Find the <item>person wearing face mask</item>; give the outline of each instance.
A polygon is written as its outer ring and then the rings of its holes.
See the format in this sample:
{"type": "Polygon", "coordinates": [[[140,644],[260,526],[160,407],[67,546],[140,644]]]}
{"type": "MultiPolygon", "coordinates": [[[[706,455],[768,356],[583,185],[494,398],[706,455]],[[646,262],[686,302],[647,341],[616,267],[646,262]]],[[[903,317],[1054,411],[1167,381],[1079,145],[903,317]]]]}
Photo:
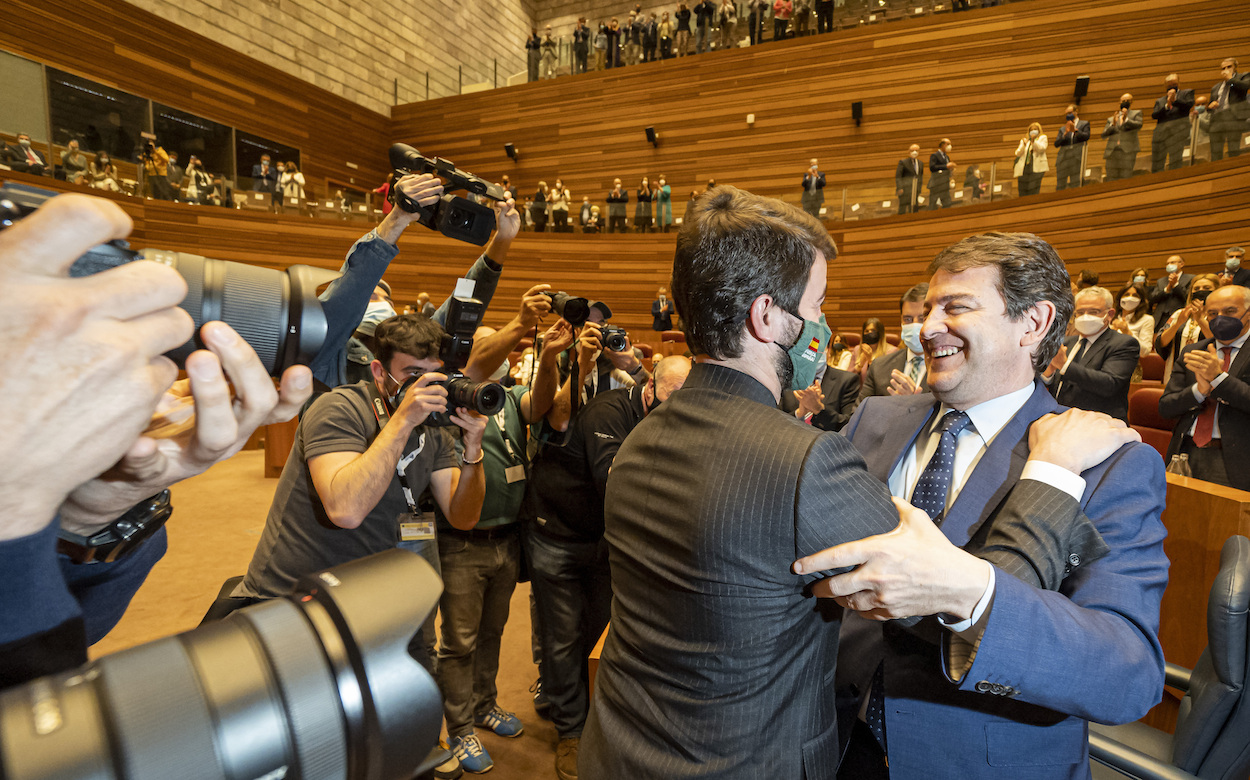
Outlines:
{"type": "Polygon", "coordinates": [[[956,168],[950,157],[953,146],[950,140],[944,138],[939,143],[936,151],[930,155],[929,164],[930,178],[928,184],[930,210],[949,207],[951,202],[951,176],[956,168]]]}
{"type": "Polygon", "coordinates": [[[1247,94],[1250,89],[1250,73],[1237,73],[1238,61],[1230,56],[1221,62],[1220,70],[1221,80],[1212,87],[1209,100],[1208,109],[1211,114],[1210,133],[1210,154],[1213,161],[1223,159],[1227,148],[1227,156],[1234,157],[1240,155],[1242,134],[1250,129],[1250,103],[1247,99],[1247,94]]]}
{"type": "MultiPolygon", "coordinates": [[[[1205,302],[1208,295],[1218,288],[1218,278],[1212,274],[1202,274],[1193,277],[1184,306],[1171,314],[1162,326],[1156,325],[1155,352],[1165,358],[1165,365],[1163,381],[1166,386],[1183,349],[1201,340],[1212,338],[1205,310],[1205,302]]],[[[1159,318],[1157,309],[1155,315],[1159,318]]]]}
{"type": "Polygon", "coordinates": [[[78,140],[71,140],[68,144],[66,151],[61,153],[61,167],[64,172],[65,180],[70,183],[82,183],[88,167],[88,158],[81,152],[78,140]]]}
{"type": "Polygon", "coordinates": [[[662,232],[667,233],[673,223],[672,206],[672,193],[671,186],[666,182],[666,178],[662,173],[655,191],[656,209],[656,222],[662,232]]]}
{"type": "Polygon", "coordinates": [[[607,195],[605,199],[608,205],[608,233],[627,232],[626,222],[627,206],[629,200],[628,191],[622,187],[621,179],[617,178],[613,180],[613,188],[607,195]]]}
{"type": "Polygon", "coordinates": [[[1183,149],[1189,137],[1189,124],[1187,120],[1195,103],[1194,91],[1190,89],[1181,89],[1178,75],[1174,73],[1165,77],[1165,94],[1156,100],[1152,113],[1156,123],[1152,138],[1151,172],[1160,172],[1165,166],[1170,170],[1179,169],[1183,164],[1183,149]]]}
{"type": "Polygon", "coordinates": [[[1065,123],[1057,134],[1055,146],[1059,149],[1056,166],[1057,182],[1056,187],[1057,191],[1072,187],[1080,187],[1083,182],[1083,167],[1085,146],[1090,137],[1090,122],[1079,118],[1079,107],[1074,104],[1069,104],[1065,113],[1065,123]]]}
{"type": "Polygon", "coordinates": [[[1137,267],[1130,275],[1128,284],[1139,284],[1143,285],[1150,289],[1149,270],[1143,267],[1137,267]]]}
{"type": "Polygon", "coordinates": [[[657,297],[653,302],[651,308],[653,320],[653,330],[659,332],[673,330],[673,317],[676,312],[673,302],[668,296],[666,287],[661,286],[658,291],[657,297]]]}
{"type": "Polygon", "coordinates": [[[1052,360],[1042,373],[1042,379],[1058,402],[1064,406],[1103,413],[1127,422],[1130,382],[1139,359],[1141,347],[1136,338],[1109,329],[1115,314],[1113,296],[1103,287],[1090,287],[1080,291],[1075,298],[1075,335],[1067,337],[1052,360]]]}
{"type": "Polygon", "coordinates": [[[898,349],[873,359],[866,370],[858,398],[859,403],[871,396],[908,395],[927,391],[924,352],[920,337],[920,331],[924,321],[924,301],[928,291],[928,283],[920,283],[907,290],[899,300],[902,341],[905,348],[898,349]]]}
{"type": "Polygon", "coordinates": [[[203,163],[193,154],[190,158],[186,173],[188,183],[186,192],[190,203],[208,204],[212,189],[212,179],[204,169],[203,163]]]}
{"type": "Polygon", "coordinates": [[[699,200],[678,234],[671,286],[696,363],[683,386],[637,425],[616,453],[606,491],[604,525],[613,589],[612,625],[602,651],[591,708],[580,743],[579,776],[598,779],[707,777],[710,765],[721,778],[802,777],[804,764],[830,774],[839,757],[830,673],[837,654],[837,612],[806,597],[809,578],[787,574],[794,552],[889,531],[898,519],[881,485],[872,483],[845,440],[777,409],[783,389],[804,390],[814,382],[831,334],[820,309],[836,247],[819,221],[794,206],[724,185],[699,200]]]}
{"type": "Polygon", "coordinates": [[[1244,267],[1244,249],[1239,246],[1232,246],[1225,251],[1225,266],[1219,275],[1219,282],[1221,286],[1232,284],[1242,286],[1250,286],[1250,268],[1244,267]]]}
{"type": "MultiPolygon", "coordinates": [[[[1154,317],[1149,313],[1149,304],[1144,283],[1133,283],[1126,286],[1116,294],[1116,308],[1117,316],[1110,326],[1120,333],[1131,336],[1137,340],[1140,346],[1140,355],[1145,356],[1153,350],[1155,323],[1154,317]]],[[[1137,376],[1140,369],[1133,375],[1137,376]]]]}
{"type": "Polygon", "coordinates": [[[120,188],[115,169],[107,152],[100,150],[89,165],[87,179],[91,187],[108,191],[118,192],[120,188]]]}
{"type": "Polygon", "coordinates": [[[1191,159],[1193,163],[1202,162],[1207,162],[1211,160],[1211,142],[1210,133],[1212,118],[1212,114],[1208,107],[1209,99],[1207,95],[1200,94],[1196,96],[1194,106],[1190,112],[1191,159]]]}
{"type": "Polygon", "coordinates": [[[1015,153],[1014,174],[1017,178],[1018,195],[1022,196],[1039,194],[1042,178],[1049,167],[1047,154],[1048,138],[1042,131],[1041,123],[1033,122],[1029,127],[1024,138],[1020,139],[1015,153]]]}
{"type": "Polygon", "coordinates": [[[1209,294],[1204,304],[1212,336],[1186,348],[1160,400],[1159,411],[1161,416],[1178,419],[1167,453],[1169,461],[1174,454],[1187,454],[1194,478],[1250,491],[1250,377],[1250,351],[1245,348],[1250,332],[1250,288],[1231,284],[1209,294]]]}
{"type": "Polygon", "coordinates": [[[1126,92],[1121,98],[1118,110],[1107,118],[1102,135],[1106,140],[1104,152],[1105,181],[1111,181],[1130,178],[1133,172],[1136,158],[1140,150],[1139,132],[1143,126],[1143,118],[1141,110],[1131,108],[1133,96],[1126,92]]]}
{"type": "Polygon", "coordinates": [[[895,187],[898,200],[898,214],[912,213],[918,210],[918,205],[923,178],[923,164],[919,161],[920,149],[919,144],[913,144],[909,146],[908,156],[898,161],[895,174],[895,187]]]}
{"type": "Polygon", "coordinates": [[[253,180],[252,191],[275,193],[277,189],[278,173],[272,164],[269,154],[263,154],[259,162],[253,165],[251,175],[253,180]]]}
{"type": "Polygon", "coordinates": [[[801,200],[803,210],[814,217],[820,219],[820,210],[824,202],[824,189],[826,185],[826,178],[824,173],[820,171],[817,159],[812,158],[809,163],[809,168],[805,171],[802,181],[803,190],[801,200]]]}
{"type": "Polygon", "coordinates": [[[1183,272],[1185,261],[1179,254],[1168,257],[1165,263],[1165,274],[1150,291],[1149,298],[1156,320],[1156,328],[1161,329],[1173,313],[1187,304],[1190,285],[1194,276],[1183,272]]]}
{"type": "Polygon", "coordinates": [[[852,370],[859,374],[862,381],[867,382],[867,374],[872,363],[877,359],[885,356],[893,350],[885,337],[883,324],[878,318],[870,318],[863,323],[861,328],[860,343],[856,349],[852,364],[852,370]]]}
{"type": "Polygon", "coordinates": [[[647,177],[643,177],[636,192],[636,204],[634,224],[637,233],[652,233],[653,213],[652,204],[654,193],[647,177]]]}
{"type": "Polygon", "coordinates": [[[28,134],[19,132],[16,137],[17,145],[4,145],[2,158],[5,163],[14,170],[37,176],[44,175],[47,164],[42,154],[33,148],[31,139],[28,134]]]}

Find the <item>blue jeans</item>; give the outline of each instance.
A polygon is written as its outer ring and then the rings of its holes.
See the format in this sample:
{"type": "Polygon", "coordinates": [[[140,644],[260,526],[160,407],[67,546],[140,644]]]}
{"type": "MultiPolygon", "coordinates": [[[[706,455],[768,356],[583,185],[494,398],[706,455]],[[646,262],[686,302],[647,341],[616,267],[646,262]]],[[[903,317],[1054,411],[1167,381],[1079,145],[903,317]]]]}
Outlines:
{"type": "MultiPolygon", "coordinates": [[[[437,680],[436,628],[437,610],[434,610],[427,618],[413,638],[409,646],[409,651],[418,662],[437,680]]],[[[418,540],[400,541],[397,547],[416,553],[425,559],[435,570],[438,575],[442,577],[439,555],[438,539],[432,540],[418,540]]]]}
{"type": "Polygon", "coordinates": [[[589,698],[587,658],[609,621],[612,593],[606,541],[576,542],[554,539],[527,527],[524,537],[530,570],[532,589],[537,603],[542,635],[542,669],[543,691],[551,703],[551,718],[560,738],[580,737],[588,714],[589,698]]]}

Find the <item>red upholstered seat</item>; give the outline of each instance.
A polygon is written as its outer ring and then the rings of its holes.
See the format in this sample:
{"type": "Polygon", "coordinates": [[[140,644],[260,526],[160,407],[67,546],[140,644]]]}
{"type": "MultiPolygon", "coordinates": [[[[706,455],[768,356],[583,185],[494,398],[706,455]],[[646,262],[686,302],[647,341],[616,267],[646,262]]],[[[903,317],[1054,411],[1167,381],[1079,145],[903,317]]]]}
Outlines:
{"type": "Polygon", "coordinates": [[[1165,458],[1175,421],[1159,416],[1159,400],[1163,393],[1163,388],[1139,388],[1129,397],[1129,423],[1142,437],[1143,441],[1153,447],[1165,458]]]}
{"type": "Polygon", "coordinates": [[[643,343],[635,343],[633,346],[641,351],[644,359],[646,358],[650,358],[655,354],[655,349],[651,344],[643,343]]]}
{"type": "Polygon", "coordinates": [[[847,344],[850,347],[857,347],[861,342],[861,338],[860,334],[854,333],[843,333],[842,336],[843,343],[847,344]]]}
{"type": "Polygon", "coordinates": [[[1164,373],[1165,361],[1161,356],[1156,353],[1152,352],[1139,358],[1139,363],[1142,369],[1142,379],[1145,381],[1162,381],[1164,373]]]}

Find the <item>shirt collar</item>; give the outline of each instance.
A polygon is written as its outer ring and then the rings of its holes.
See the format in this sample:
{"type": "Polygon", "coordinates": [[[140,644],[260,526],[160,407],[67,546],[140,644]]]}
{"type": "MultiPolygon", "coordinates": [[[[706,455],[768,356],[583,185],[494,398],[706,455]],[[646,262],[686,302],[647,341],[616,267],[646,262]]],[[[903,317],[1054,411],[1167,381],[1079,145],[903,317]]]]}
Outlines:
{"type": "MultiPolygon", "coordinates": [[[[965,410],[976,432],[987,446],[997,434],[1019,411],[1034,393],[1035,386],[1032,381],[1020,389],[981,403],[965,410]]],[[[941,403],[938,414],[928,428],[929,435],[934,432],[939,422],[953,408],[941,403]]]]}
{"type": "Polygon", "coordinates": [[[1226,344],[1222,343],[1215,339],[1215,344],[1217,351],[1222,349],[1227,346],[1231,347],[1235,350],[1240,350],[1245,344],[1248,338],[1250,338],[1250,329],[1239,337],[1226,344]]]}

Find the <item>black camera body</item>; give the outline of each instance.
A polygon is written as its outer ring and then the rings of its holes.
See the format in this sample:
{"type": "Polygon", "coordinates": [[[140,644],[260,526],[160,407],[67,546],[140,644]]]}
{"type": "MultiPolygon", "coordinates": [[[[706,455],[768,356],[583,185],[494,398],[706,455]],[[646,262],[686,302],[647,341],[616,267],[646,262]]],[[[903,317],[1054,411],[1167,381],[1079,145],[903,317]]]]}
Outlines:
{"type": "MultiPolygon", "coordinates": [[[[481,246],[486,243],[495,227],[495,217],[493,209],[461,196],[445,194],[431,206],[423,207],[392,185],[389,197],[392,203],[407,212],[420,214],[419,223],[448,237],[481,246]]],[[[473,174],[457,169],[454,164],[441,158],[427,158],[414,148],[405,144],[395,143],[388,152],[396,180],[411,173],[430,173],[445,179],[444,190],[464,190],[473,195],[498,202],[506,199],[509,195],[499,187],[473,174]]]]}
{"type": "MultiPolygon", "coordinates": [[[[468,361],[472,350],[474,334],[479,326],[486,307],[477,298],[453,297],[450,302],[446,320],[445,331],[439,354],[447,379],[439,383],[448,390],[447,411],[430,413],[424,424],[433,427],[445,427],[454,425],[449,416],[457,407],[464,407],[488,416],[496,414],[503,408],[506,390],[495,382],[476,382],[463,374],[462,370],[468,361]]],[[[404,384],[396,398],[396,409],[417,377],[413,377],[404,384]]]]}
{"type": "Polygon", "coordinates": [[[553,311],[575,328],[580,328],[588,320],[590,309],[590,302],[585,297],[574,297],[562,291],[557,292],[543,291],[543,294],[551,300],[551,306],[553,311]]]}
{"type": "MultiPolygon", "coordinates": [[[[180,366],[191,352],[204,347],[199,334],[201,324],[219,319],[232,327],[255,351],[270,374],[276,377],[291,365],[311,363],[324,344],[329,326],[315,290],[324,272],[305,265],[291,265],[285,272],[231,261],[224,261],[186,253],[157,249],[131,250],[125,241],[117,240],[91,248],[73,263],[69,271],[70,277],[84,277],[137,260],[147,260],[166,264],[182,274],[189,291],[180,305],[194,320],[195,332],[189,341],[166,355],[180,366]]],[[[0,231],[28,215],[57,193],[49,190],[8,182],[0,188],[0,231]]]]}
{"type": "Polygon", "coordinates": [[[608,350],[615,352],[625,352],[629,344],[629,338],[626,330],[617,326],[609,325],[604,325],[601,329],[600,333],[602,346],[608,350]]]}

